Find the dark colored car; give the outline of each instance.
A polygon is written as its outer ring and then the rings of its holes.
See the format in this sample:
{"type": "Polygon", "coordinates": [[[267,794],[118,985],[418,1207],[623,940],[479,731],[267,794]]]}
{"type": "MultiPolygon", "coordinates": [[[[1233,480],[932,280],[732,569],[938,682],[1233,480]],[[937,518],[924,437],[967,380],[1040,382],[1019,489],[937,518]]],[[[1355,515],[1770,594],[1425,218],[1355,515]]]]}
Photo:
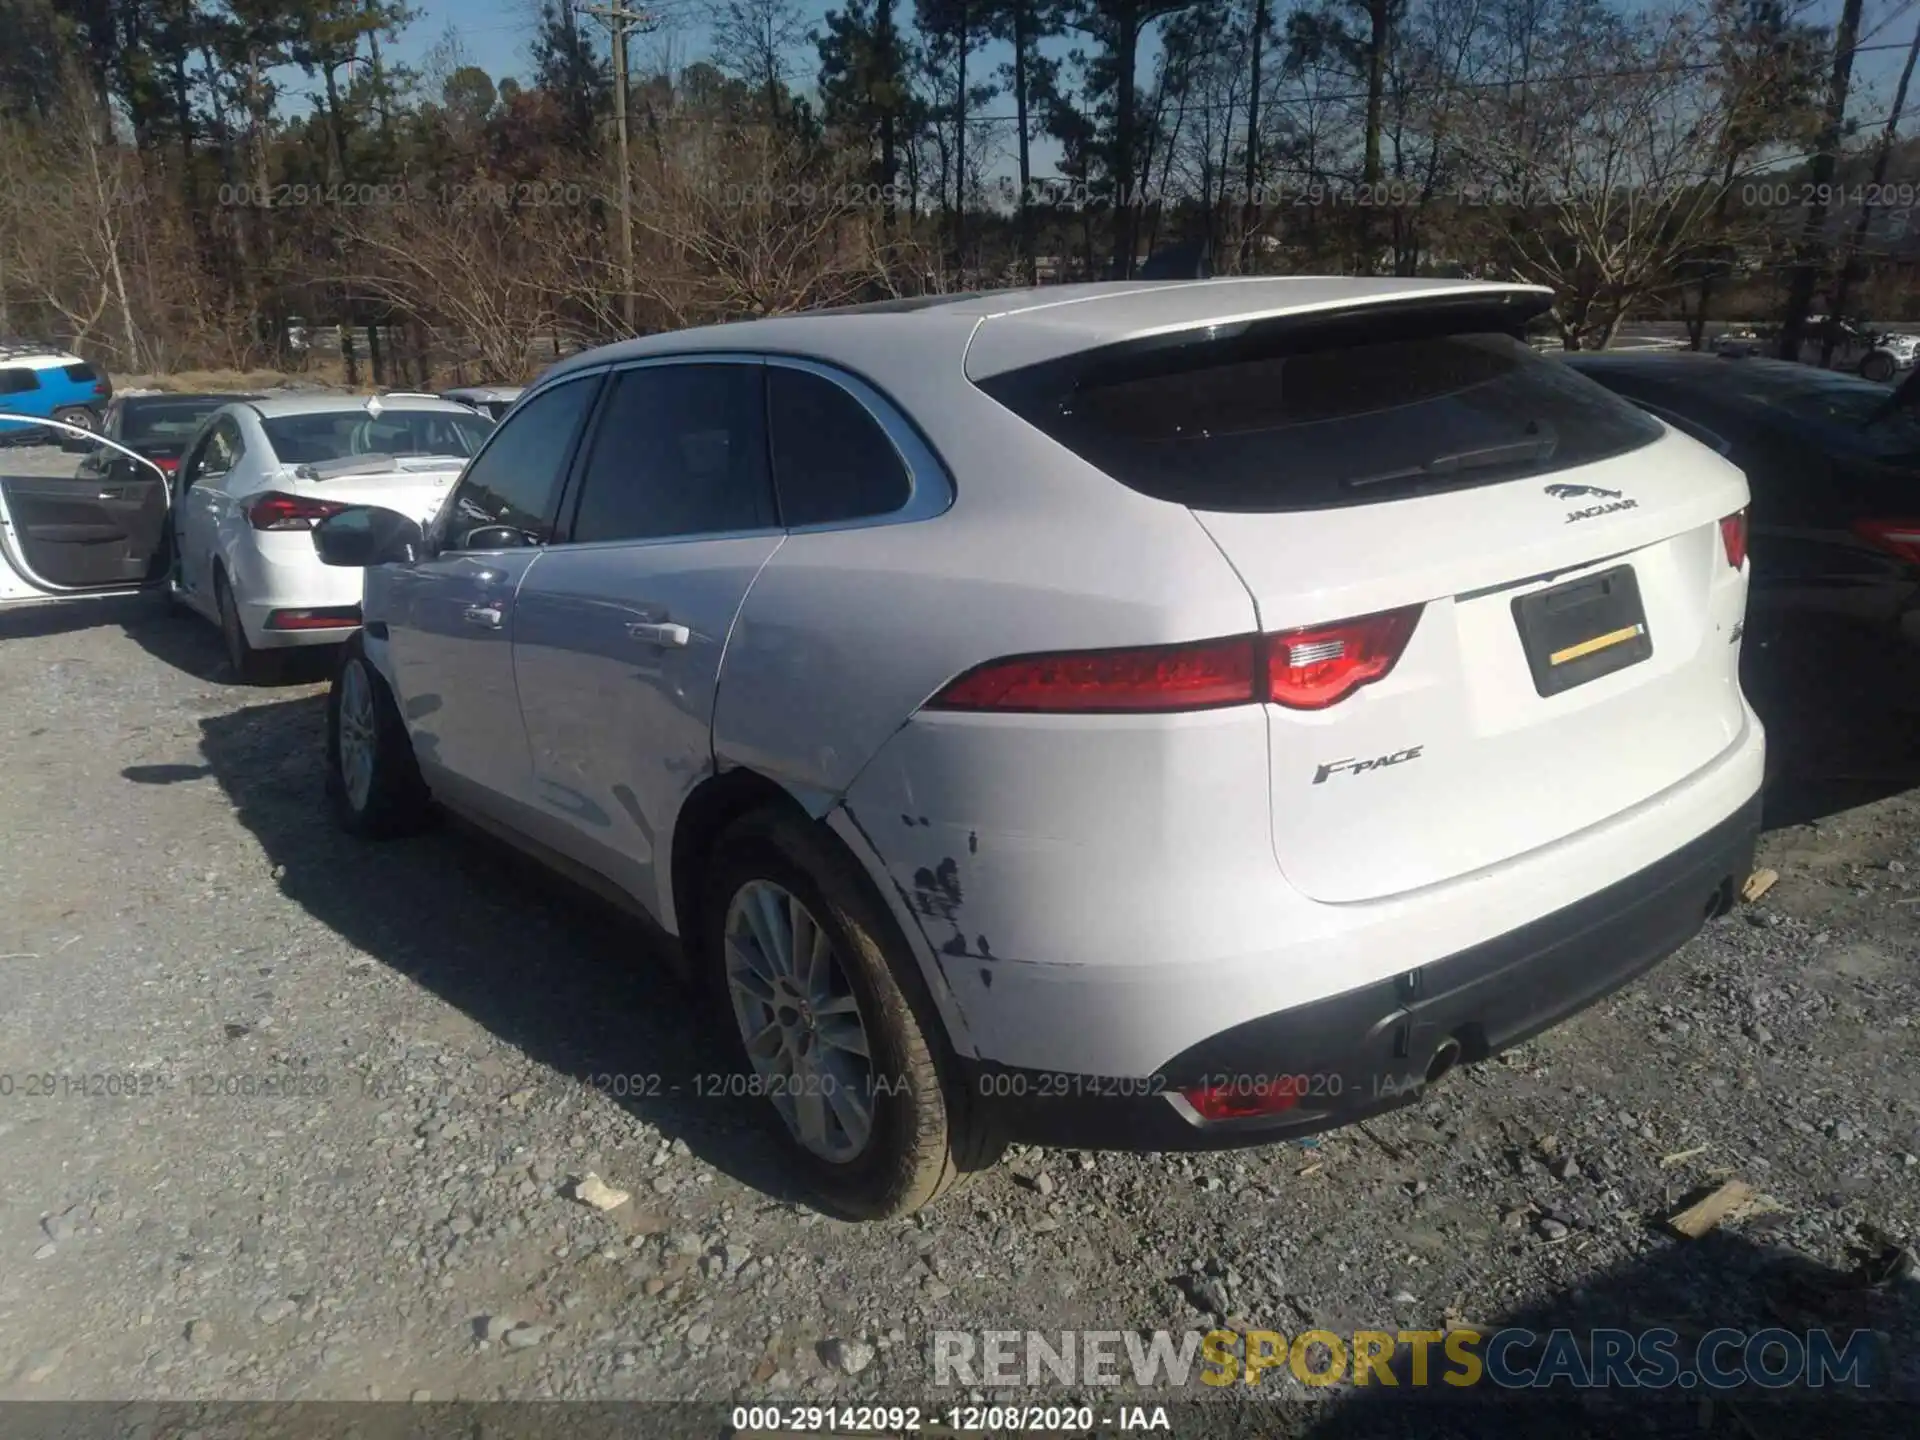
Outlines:
{"type": "MultiPolygon", "coordinates": [[[[115,397],[107,406],[99,433],[148,458],[169,475],[176,469],[185,448],[207,416],[224,404],[258,397],[240,394],[207,393],[203,394],[148,394],[115,397]]],[[[90,446],[88,442],[77,437],[62,441],[63,448],[87,451],[76,473],[80,476],[116,480],[129,479],[140,469],[131,459],[105,446],[90,446]]]]}
{"type": "Polygon", "coordinates": [[[1759,357],[1637,352],[1570,355],[1564,362],[1719,451],[1746,473],[1752,494],[1749,549],[1753,568],[1750,606],[1755,613],[1791,607],[1898,625],[1920,641],[1920,417],[1920,408],[1891,404],[1891,388],[1848,375],[1759,357]]]}

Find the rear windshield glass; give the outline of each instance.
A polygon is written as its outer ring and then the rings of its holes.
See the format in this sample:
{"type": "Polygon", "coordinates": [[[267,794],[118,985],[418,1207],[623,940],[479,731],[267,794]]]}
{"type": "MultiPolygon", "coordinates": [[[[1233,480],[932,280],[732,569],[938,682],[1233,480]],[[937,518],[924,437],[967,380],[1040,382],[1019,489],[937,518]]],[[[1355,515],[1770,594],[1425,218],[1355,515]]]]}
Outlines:
{"type": "Polygon", "coordinates": [[[464,459],[474,454],[494,427],[493,420],[471,412],[387,409],[376,417],[361,409],[290,415],[264,419],[263,427],[277,457],[283,464],[317,464],[361,455],[430,456],[464,459]]]}
{"type": "Polygon", "coordinates": [[[1559,471],[1631,451],[1661,438],[1660,424],[1628,402],[1506,334],[1420,334],[1353,341],[1350,331],[1338,344],[1314,344],[1310,334],[1290,338],[1263,354],[1204,342],[1151,352],[1139,366],[1062,362],[985,380],[981,387],[1059,442],[1132,489],[1202,510],[1281,511],[1356,505],[1559,471]]]}
{"type": "Polygon", "coordinates": [[[144,401],[137,405],[128,405],[122,413],[122,441],[136,448],[169,448],[176,454],[192,436],[202,421],[225,402],[219,399],[199,401],[144,401]]]}

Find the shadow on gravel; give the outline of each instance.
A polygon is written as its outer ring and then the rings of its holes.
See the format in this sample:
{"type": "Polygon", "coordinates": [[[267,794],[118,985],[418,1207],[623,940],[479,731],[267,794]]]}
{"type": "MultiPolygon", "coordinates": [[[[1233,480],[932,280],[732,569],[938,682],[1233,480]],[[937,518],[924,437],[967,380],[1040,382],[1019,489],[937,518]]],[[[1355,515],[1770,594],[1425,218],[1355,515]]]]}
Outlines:
{"type": "Polygon", "coordinates": [[[1899,1253],[1863,1243],[1855,1272],[1839,1273],[1786,1245],[1767,1243],[1763,1216],[1740,1234],[1718,1229],[1697,1240],[1661,1242],[1648,1254],[1547,1302],[1500,1315],[1468,1317],[1487,1335],[1478,1353],[1489,1356],[1493,1331],[1520,1328],[1538,1337],[1531,1345],[1520,1336],[1503,1355],[1525,1377],[1582,1374],[1595,1353],[1588,1337],[1597,1329],[1628,1332],[1671,1331],[1672,1375],[1695,1374],[1702,1340],[1718,1328],[1741,1332],[1740,1342],[1715,1347],[1705,1361],[1724,1371],[1742,1364],[1743,1344],[1763,1332],[1790,1336],[1801,1357],[1778,1345],[1747,1365],[1792,1378],[1775,1390],[1752,1384],[1718,1393],[1680,1382],[1657,1388],[1590,1388],[1576,1393],[1572,1377],[1540,1388],[1495,1388],[1489,1375],[1467,1390],[1434,1381],[1450,1369],[1440,1344],[1431,1347],[1427,1388],[1414,1388],[1411,1347],[1403,1347],[1392,1362],[1397,1384],[1354,1391],[1297,1431],[1316,1440],[1490,1440],[1494,1437],[1542,1436],[1558,1440],[1604,1440],[1635,1436],[1727,1437],[1731,1440],[1805,1440],[1812,1436],[1886,1437],[1920,1434],[1920,1376],[1907,1343],[1920,1325],[1920,1285],[1896,1278],[1899,1253]],[[1859,1377],[1869,1389],[1836,1383],[1814,1391],[1800,1378],[1812,1368],[1810,1334],[1824,1331],[1842,1364],[1863,1356],[1859,1377]],[[1559,1330],[1579,1338],[1575,1368],[1564,1368],[1576,1348],[1551,1338],[1559,1330]]]}
{"type": "MultiPolygon", "coordinates": [[[[41,603],[0,609],[0,640],[56,637],[115,624],[142,649],[167,665],[207,683],[238,685],[228,665],[219,632],[210,622],[175,606],[156,593],[100,599],[41,603]]],[[[275,684],[295,685],[328,679],[337,660],[331,646],[291,651],[275,684]]]]}
{"type": "MultiPolygon", "coordinates": [[[[323,807],[325,696],[315,695],[258,705],[201,720],[203,759],[272,866],[285,868],[276,881],[284,893],[365,954],[416,981],[534,1061],[603,1092],[670,1139],[680,1139],[706,1163],[779,1201],[801,1202],[759,1122],[759,1103],[714,1096],[714,1057],[700,1016],[640,923],[492,839],[456,824],[407,840],[372,845],[346,836],[330,823],[323,807]]],[[[197,776],[127,774],[143,783],[169,783],[197,776]]]]}
{"type": "Polygon", "coordinates": [[[1920,785],[1920,649],[1902,641],[1898,634],[1822,617],[1795,617],[1751,626],[1743,652],[1742,683],[1768,730],[1768,786],[1765,799],[1765,823],[1769,830],[1801,825],[1920,785]]]}

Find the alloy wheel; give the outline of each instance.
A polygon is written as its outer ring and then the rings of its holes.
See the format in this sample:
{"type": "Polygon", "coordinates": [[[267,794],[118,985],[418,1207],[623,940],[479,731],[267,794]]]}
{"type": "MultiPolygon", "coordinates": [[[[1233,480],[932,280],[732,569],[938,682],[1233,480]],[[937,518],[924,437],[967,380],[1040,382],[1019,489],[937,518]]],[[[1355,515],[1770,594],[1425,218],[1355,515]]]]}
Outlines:
{"type": "Polygon", "coordinates": [[[873,1131],[872,1049],[858,1002],[830,937],[799,898],[771,881],[755,880],[742,885],[729,904],[724,927],[725,972],[732,1007],[749,1058],[763,1087],[796,1142],[810,1153],[832,1163],[849,1163],[865,1151],[873,1131]]]}
{"type": "Polygon", "coordinates": [[[356,812],[364,812],[372,789],[377,739],[373,690],[362,663],[356,660],[347,664],[341,674],[337,732],[338,762],[348,804],[356,812]]]}

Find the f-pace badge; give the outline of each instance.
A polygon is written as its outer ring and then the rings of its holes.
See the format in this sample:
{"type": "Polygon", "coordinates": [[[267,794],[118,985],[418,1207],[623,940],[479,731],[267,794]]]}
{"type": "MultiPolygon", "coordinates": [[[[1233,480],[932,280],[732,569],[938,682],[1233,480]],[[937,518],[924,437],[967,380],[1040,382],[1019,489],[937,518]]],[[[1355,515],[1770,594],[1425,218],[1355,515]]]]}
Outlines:
{"type": "Polygon", "coordinates": [[[1424,748],[1423,744],[1413,746],[1394,753],[1369,759],[1344,759],[1319,765],[1312,783],[1317,785],[1323,783],[1334,773],[1358,774],[1400,764],[1420,757],[1424,748]]]}

